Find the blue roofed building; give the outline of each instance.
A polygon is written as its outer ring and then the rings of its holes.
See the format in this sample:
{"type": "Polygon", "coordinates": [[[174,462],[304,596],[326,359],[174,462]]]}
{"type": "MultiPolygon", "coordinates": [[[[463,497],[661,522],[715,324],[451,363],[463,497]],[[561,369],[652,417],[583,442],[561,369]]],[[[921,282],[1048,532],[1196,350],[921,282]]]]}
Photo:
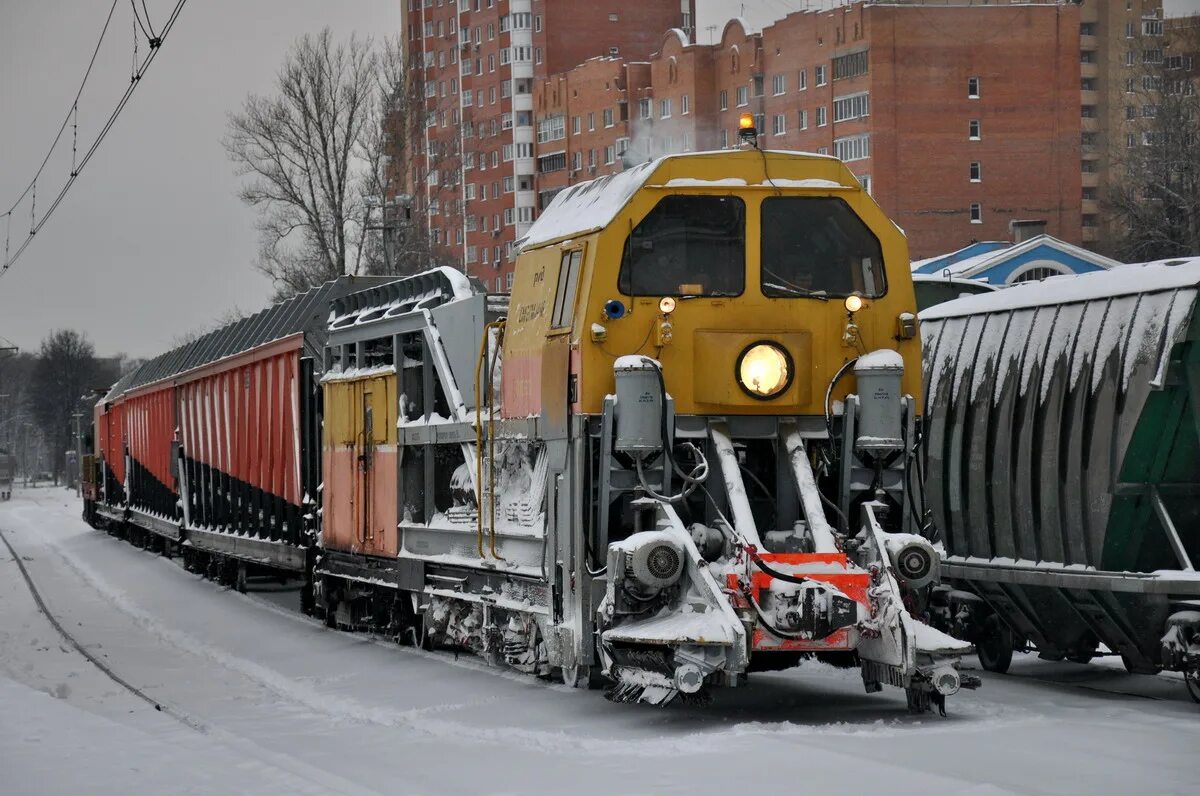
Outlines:
{"type": "Polygon", "coordinates": [[[1078,274],[1109,269],[1121,263],[1045,234],[1037,234],[1023,239],[1014,223],[1015,242],[997,241],[975,242],[964,248],[944,255],[912,262],[912,275],[934,280],[941,279],[954,281],[971,280],[998,287],[1065,274],[1078,274]]]}

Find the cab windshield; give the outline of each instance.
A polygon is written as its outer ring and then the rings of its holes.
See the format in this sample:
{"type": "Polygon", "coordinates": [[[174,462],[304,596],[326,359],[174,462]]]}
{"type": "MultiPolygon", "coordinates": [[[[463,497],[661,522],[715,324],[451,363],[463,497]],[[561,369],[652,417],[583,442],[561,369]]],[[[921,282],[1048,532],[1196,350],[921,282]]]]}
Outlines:
{"type": "Polygon", "coordinates": [[[675,195],[664,197],[632,231],[627,240],[619,275],[619,290],[627,295],[672,296],[737,296],[743,292],[745,280],[745,204],[739,197],[675,195]]]}
{"type": "Polygon", "coordinates": [[[846,296],[855,293],[871,298],[881,297],[886,291],[881,243],[843,199],[835,197],[769,197],[762,202],[761,271],[761,287],[764,295],[770,297],[846,296]]]}

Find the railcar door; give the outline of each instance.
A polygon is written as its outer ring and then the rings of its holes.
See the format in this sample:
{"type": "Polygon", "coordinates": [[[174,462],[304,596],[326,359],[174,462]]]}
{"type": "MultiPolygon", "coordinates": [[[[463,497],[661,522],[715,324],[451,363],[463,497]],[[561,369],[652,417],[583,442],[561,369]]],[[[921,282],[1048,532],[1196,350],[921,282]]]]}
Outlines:
{"type": "Polygon", "coordinates": [[[392,556],[397,555],[397,529],[396,524],[397,484],[396,421],[395,375],[368,378],[357,384],[357,416],[360,420],[354,459],[355,530],[358,547],[369,555],[392,556]]]}

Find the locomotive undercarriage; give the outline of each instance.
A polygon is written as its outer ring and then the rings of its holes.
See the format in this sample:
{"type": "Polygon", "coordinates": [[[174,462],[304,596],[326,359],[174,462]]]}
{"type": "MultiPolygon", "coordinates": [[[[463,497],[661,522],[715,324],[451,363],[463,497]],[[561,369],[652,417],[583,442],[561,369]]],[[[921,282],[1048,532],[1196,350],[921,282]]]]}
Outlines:
{"type": "MultiPolygon", "coordinates": [[[[786,668],[808,657],[860,665],[869,692],[887,684],[905,688],[912,709],[923,710],[974,679],[957,673],[957,660],[969,647],[932,631],[910,615],[923,610],[931,576],[904,570],[918,581],[914,587],[898,576],[888,547],[914,540],[910,534],[885,532],[883,521],[904,529],[907,505],[902,476],[877,479],[898,489],[875,489],[869,502],[848,493],[844,513],[857,512],[863,523],[855,535],[826,523],[821,493],[838,489],[836,480],[820,466],[830,450],[822,422],[792,418],[673,417],[673,445],[714,463],[707,486],[675,504],[648,496],[628,459],[611,449],[617,408],[613,401],[603,416],[572,419],[571,444],[562,444],[564,472],[544,462],[556,441],[530,443],[540,432],[533,421],[496,421],[497,445],[526,462],[525,475],[559,487],[531,486],[528,492],[545,496],[536,506],[496,493],[497,515],[526,520],[490,525],[491,488],[483,487],[484,543],[496,553],[470,562],[480,511],[471,492],[445,488],[444,474],[467,466],[473,424],[440,424],[435,431],[408,429],[407,443],[424,447],[409,463],[423,471],[432,460],[437,487],[410,482],[415,494],[436,495],[424,524],[409,511],[400,531],[426,549],[424,556],[406,547],[396,560],[325,551],[317,565],[315,603],[331,626],[371,630],[405,642],[471,651],[493,662],[543,676],[558,672],[568,683],[585,685],[603,671],[613,700],[663,703],[679,697],[698,699],[710,687],[738,685],[751,670],[786,668]],[[681,580],[654,591],[636,583],[630,591],[623,556],[630,544],[659,534],[680,554],[681,580]],[[755,559],[783,578],[766,575],[768,587],[751,594],[755,579],[764,577],[755,559]],[[856,600],[838,582],[862,586],[856,600]],[[472,567],[438,563],[456,557],[472,567]],[[805,512],[821,513],[811,524],[805,512]]],[[[663,481],[664,456],[643,466],[642,475],[663,481]]]]}

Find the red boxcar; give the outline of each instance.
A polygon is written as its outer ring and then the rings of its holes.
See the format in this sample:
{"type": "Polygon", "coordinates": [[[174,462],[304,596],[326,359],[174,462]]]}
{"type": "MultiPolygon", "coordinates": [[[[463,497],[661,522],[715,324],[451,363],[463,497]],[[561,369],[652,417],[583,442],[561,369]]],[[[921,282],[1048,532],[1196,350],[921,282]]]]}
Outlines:
{"type": "Polygon", "coordinates": [[[95,408],[95,451],[100,479],[93,503],[84,512],[106,526],[126,529],[145,539],[159,539],[169,551],[177,546],[208,561],[249,563],[274,569],[305,571],[312,541],[306,518],[320,482],[320,389],[314,377],[314,362],[322,356],[330,302],[341,296],[387,280],[345,276],[217,330],[147,362],[121,379],[95,408]]]}

